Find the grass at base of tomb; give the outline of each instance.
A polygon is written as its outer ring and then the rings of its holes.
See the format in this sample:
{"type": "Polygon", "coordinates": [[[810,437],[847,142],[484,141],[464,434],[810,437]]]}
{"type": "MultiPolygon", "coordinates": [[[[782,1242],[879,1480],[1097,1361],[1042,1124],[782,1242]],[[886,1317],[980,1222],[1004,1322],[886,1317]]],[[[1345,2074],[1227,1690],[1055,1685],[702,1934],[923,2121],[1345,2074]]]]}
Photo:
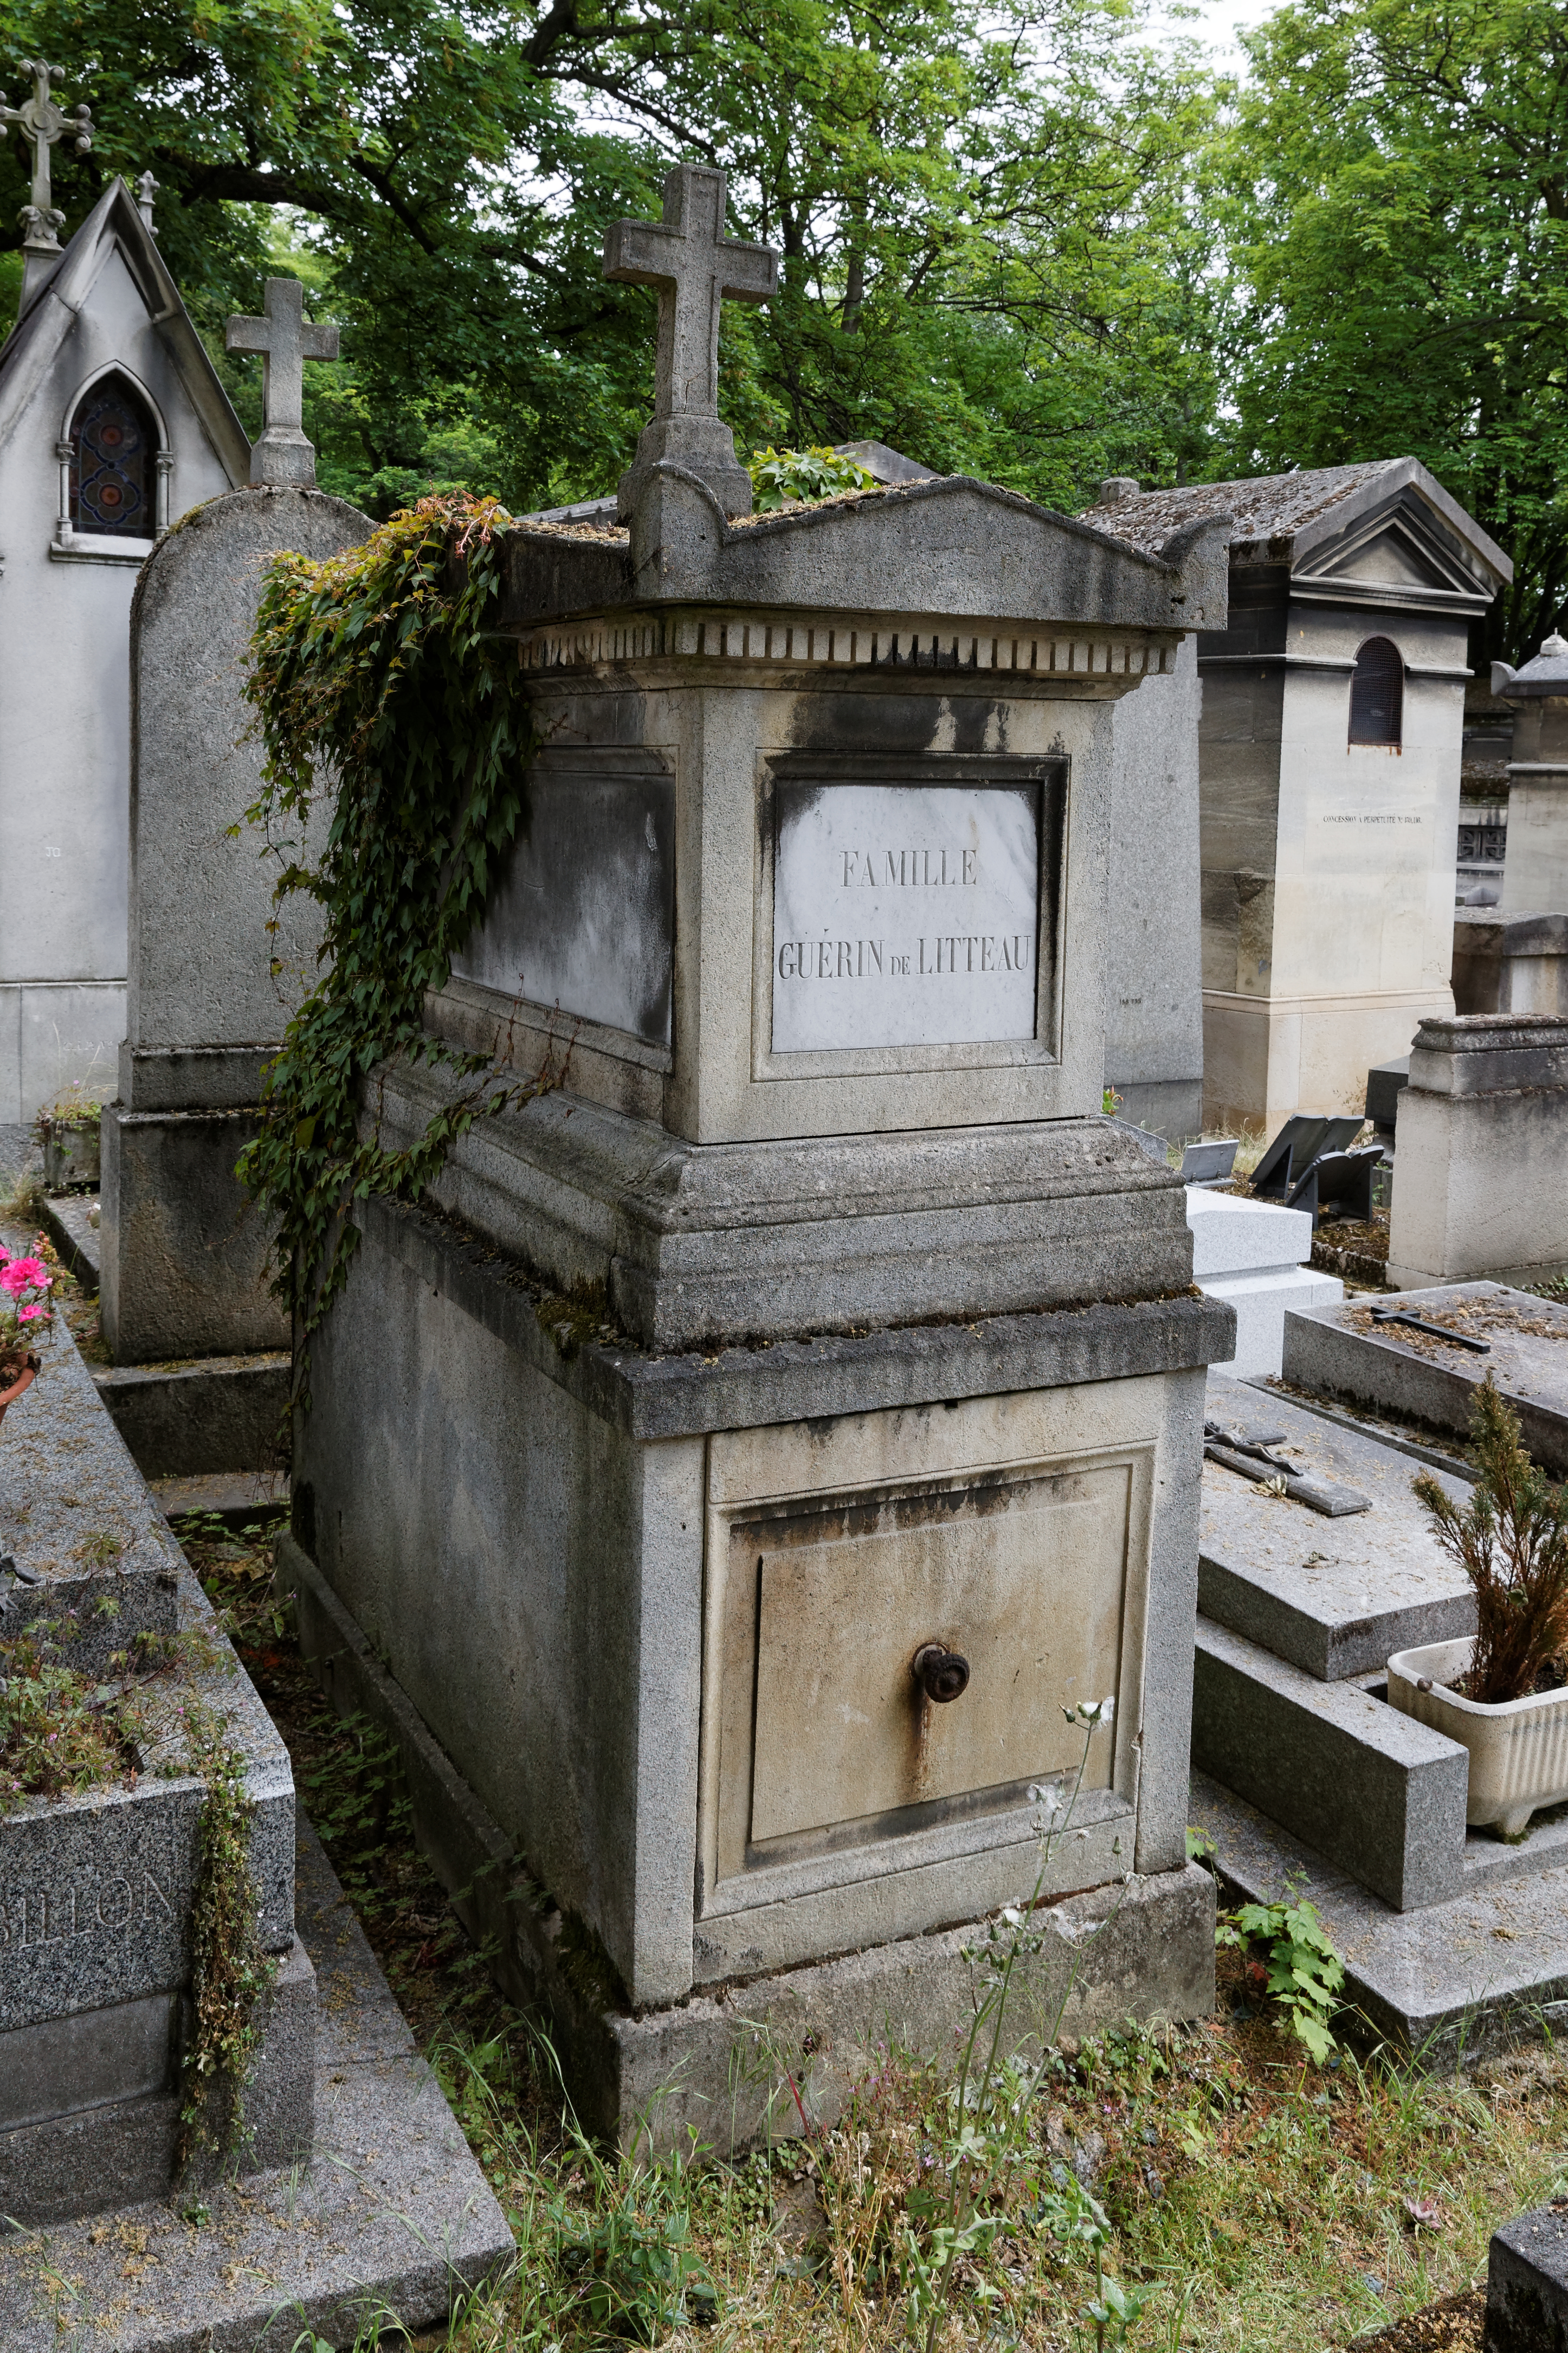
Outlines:
{"type": "MultiPolygon", "coordinates": [[[[1244,1957],[1222,1952],[1216,2015],[1160,2036],[1109,2035],[1066,2059],[1036,2104],[1002,2234],[985,2257],[963,2264],[941,2346],[1086,2353],[1097,2337],[1084,2317],[1094,2270],[1035,2225],[1041,2188],[1078,2153],[1111,2223],[1107,2271],[1154,2293],[1128,2345],[1152,2353],[1319,2353],[1468,2290],[1484,2274],[1488,2240],[1498,2221],[1568,2189],[1568,2046],[1531,2045],[1459,2081],[1432,2080],[1347,2051],[1320,2072],[1268,2016],[1254,2012],[1244,1957]],[[1442,2228],[1414,2228],[1405,2200],[1436,2200],[1442,2228]]],[[[272,1609],[266,1540],[210,1531],[185,1546],[213,1599],[232,1612],[240,1652],[289,1744],[300,1795],[396,1994],[511,2222],[523,2259],[510,2288],[421,2344],[461,2353],[569,2353],[658,2337],[652,2288],[645,2334],[611,2337],[590,2315],[590,2286],[606,2249],[618,2250],[630,2284],[656,2274],[673,2231],[716,2290],[716,2316],[659,2339],[683,2348],[889,2348],[910,2342],[888,2222],[898,2225],[904,2187],[943,2147],[944,2095],[931,2073],[883,2052],[877,2085],[831,2130],[729,2165],[628,2168],[587,2148],[573,2133],[540,2043],[500,1995],[412,1842],[406,1799],[392,1761],[372,1736],[334,1717],[272,1609]]],[[[1480,2346],[1474,2299],[1397,2340],[1400,2348],[1480,2346]]]]}

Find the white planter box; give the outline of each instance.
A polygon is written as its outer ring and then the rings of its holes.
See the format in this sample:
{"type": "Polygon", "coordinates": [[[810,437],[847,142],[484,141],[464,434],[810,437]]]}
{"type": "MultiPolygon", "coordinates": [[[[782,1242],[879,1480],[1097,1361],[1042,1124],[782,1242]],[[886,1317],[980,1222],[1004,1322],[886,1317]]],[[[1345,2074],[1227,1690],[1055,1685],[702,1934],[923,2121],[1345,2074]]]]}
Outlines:
{"type": "Polygon", "coordinates": [[[1467,1819],[1470,1826],[1496,1825],[1505,1839],[1521,1836],[1534,1810],[1568,1799],[1568,1688],[1498,1704],[1484,1704],[1464,1698],[1448,1686],[1469,1667],[1473,1637],[1413,1648],[1392,1656],[1388,1663],[1388,1699],[1394,1707],[1465,1746],[1470,1752],[1467,1819]],[[1431,1689],[1418,1688],[1421,1679],[1430,1680],[1431,1689]]]}

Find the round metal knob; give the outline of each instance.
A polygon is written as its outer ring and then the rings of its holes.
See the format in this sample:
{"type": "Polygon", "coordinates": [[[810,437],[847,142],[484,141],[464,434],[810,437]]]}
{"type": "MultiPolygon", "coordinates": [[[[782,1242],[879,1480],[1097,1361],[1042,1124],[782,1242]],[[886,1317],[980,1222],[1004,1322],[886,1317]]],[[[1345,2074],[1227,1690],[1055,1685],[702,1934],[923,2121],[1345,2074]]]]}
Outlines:
{"type": "Polygon", "coordinates": [[[912,1662],[914,1675],[926,1695],[934,1703],[946,1704],[957,1700],[966,1689],[970,1677],[970,1666],[966,1659],[937,1643],[928,1643],[918,1651],[912,1662]]]}

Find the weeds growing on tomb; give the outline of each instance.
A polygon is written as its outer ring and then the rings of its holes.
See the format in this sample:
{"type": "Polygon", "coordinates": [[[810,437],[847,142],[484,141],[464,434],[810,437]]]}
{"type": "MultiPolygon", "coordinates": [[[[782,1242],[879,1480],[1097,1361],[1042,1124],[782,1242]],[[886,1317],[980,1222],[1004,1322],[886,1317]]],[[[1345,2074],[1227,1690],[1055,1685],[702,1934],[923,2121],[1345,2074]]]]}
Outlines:
{"type": "Polygon", "coordinates": [[[1464,1568],[1477,1598],[1478,1629],[1470,1668],[1458,1687],[1468,1698],[1494,1705],[1529,1694],[1559,1666],[1568,1644],[1568,1486],[1554,1485],[1534,1466],[1522,1444],[1520,1419],[1500,1396],[1489,1374],[1476,1390],[1470,1447],[1480,1475],[1466,1504],[1456,1504],[1429,1471],[1416,1476],[1413,1488],[1433,1520],[1438,1543],[1464,1568]]]}
{"type": "Polygon", "coordinates": [[[278,1223],[275,1288],[302,1341],[295,1388],[308,1402],[309,1336],[342,1285],[358,1238],[354,1211],[373,1193],[416,1198],[437,1176],[452,1144],[475,1121],[534,1091],[534,1082],[502,1083],[480,1058],[456,1056],[423,1029],[425,994],[443,987],[521,819],[533,736],[525,690],[510,644],[493,634],[508,516],[493,499],[427,498],[377,530],[364,544],[317,564],[292,553],[272,559],[260,603],[246,691],[258,712],[266,750],[261,797],[247,814],[281,861],[275,899],[300,892],[319,902],[325,918],[321,978],[293,1018],[264,1082],[261,1131],[239,1162],[242,1179],[278,1223]],[[376,1066],[396,1056],[452,1066],[463,1082],[416,1142],[386,1148],[363,1097],[376,1066]],[[307,852],[306,834],[318,804],[331,807],[319,857],[307,852]]]}

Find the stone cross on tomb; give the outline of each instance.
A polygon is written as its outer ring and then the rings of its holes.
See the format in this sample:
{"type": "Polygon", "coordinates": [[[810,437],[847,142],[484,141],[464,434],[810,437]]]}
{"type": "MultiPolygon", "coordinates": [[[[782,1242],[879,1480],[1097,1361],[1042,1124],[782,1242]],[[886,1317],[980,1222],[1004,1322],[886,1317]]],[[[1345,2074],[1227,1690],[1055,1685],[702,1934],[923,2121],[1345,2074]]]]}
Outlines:
{"type": "Polygon", "coordinates": [[[310,488],[315,482],[314,448],[302,430],[303,361],[333,360],[340,355],[337,326],[307,322],[303,317],[303,288],[293,279],[267,279],[264,317],[230,317],[226,325],[226,349],[232,352],[263,356],[264,428],[252,451],[250,482],[310,488]]]}
{"type": "Polygon", "coordinates": [[[661,222],[619,221],[606,230],[604,266],[606,278],[657,288],[658,309],[654,419],[639,438],[636,462],[620,482],[619,511],[628,516],[649,468],[662,460],[679,465],[706,481],[730,516],[751,512],[752,485],[718,413],[718,348],[722,301],[766,301],[777,290],[780,257],[774,248],[723,236],[726,177],[721,171],[680,164],[664,181],[661,222]]]}
{"type": "Polygon", "coordinates": [[[0,102],[0,139],[14,123],[33,149],[34,171],[30,202],[20,209],[26,259],[22,305],[26,308],[37,280],[46,274],[60,252],[57,231],[64,226],[65,215],[52,202],[50,153],[62,137],[72,139],[77,153],[86,153],[92,145],[90,111],[83,104],[68,116],[51,97],[49,83],[63,77],[65,69],[41,60],[24,60],[21,70],[33,78],[34,94],[16,109],[0,102]]]}

